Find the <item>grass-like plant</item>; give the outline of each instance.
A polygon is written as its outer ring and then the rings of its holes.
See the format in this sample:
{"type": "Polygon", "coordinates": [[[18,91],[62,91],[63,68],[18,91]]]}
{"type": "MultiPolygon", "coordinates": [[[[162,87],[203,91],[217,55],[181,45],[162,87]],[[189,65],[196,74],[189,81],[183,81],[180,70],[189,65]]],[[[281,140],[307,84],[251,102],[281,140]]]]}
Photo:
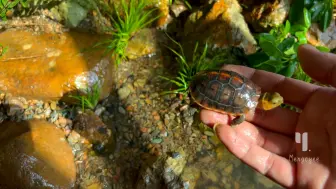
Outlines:
{"type": "Polygon", "coordinates": [[[207,70],[214,70],[219,69],[222,62],[221,61],[217,61],[219,56],[222,54],[218,54],[218,57],[216,56],[209,59],[207,56],[208,51],[208,47],[207,42],[202,50],[203,51],[199,52],[198,47],[198,43],[196,43],[193,53],[192,59],[189,61],[185,55],[183,48],[180,43],[177,42],[169,36],[167,35],[171,41],[175,43],[179,47],[180,53],[170,47],[166,46],[171,51],[177,56],[176,58],[179,68],[176,78],[169,78],[162,76],[158,76],[161,78],[168,81],[177,86],[175,90],[165,91],[161,94],[181,94],[187,96],[190,83],[195,75],[199,72],[207,70]]]}
{"type": "Polygon", "coordinates": [[[156,8],[151,8],[148,10],[146,10],[147,5],[146,0],[130,0],[129,2],[125,2],[125,0],[121,0],[121,7],[116,7],[114,3],[113,6],[115,15],[110,14],[110,18],[112,21],[112,28],[109,30],[112,31],[112,35],[111,39],[103,41],[97,44],[96,47],[102,45],[107,45],[106,50],[107,53],[111,52],[116,59],[116,64],[119,65],[122,61],[126,59],[125,51],[128,45],[130,38],[139,30],[144,28],[151,23],[157,19],[161,15],[153,16],[154,11],[156,11],[156,8]]]}
{"type": "Polygon", "coordinates": [[[91,87],[93,88],[87,88],[86,91],[86,95],[76,94],[78,95],[70,95],[70,97],[75,99],[78,101],[77,104],[79,106],[81,106],[83,111],[86,109],[89,109],[94,110],[97,105],[99,101],[100,95],[100,88],[98,82],[91,87]]]}

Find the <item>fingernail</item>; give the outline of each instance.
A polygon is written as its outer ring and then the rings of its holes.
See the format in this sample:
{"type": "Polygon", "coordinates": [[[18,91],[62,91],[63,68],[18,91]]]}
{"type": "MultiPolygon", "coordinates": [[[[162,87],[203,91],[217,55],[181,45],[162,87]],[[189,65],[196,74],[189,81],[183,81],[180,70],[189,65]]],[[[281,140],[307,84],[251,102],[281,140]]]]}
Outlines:
{"type": "Polygon", "coordinates": [[[215,123],[213,127],[214,132],[217,133],[218,133],[218,130],[222,125],[218,123],[215,123]]]}

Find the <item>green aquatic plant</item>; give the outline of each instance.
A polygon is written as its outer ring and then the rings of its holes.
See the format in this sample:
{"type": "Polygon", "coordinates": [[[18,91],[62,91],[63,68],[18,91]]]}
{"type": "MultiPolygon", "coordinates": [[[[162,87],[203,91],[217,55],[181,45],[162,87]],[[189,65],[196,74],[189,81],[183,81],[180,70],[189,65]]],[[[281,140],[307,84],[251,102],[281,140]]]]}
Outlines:
{"type": "Polygon", "coordinates": [[[26,1],[28,0],[0,0],[0,14],[1,20],[6,21],[7,19],[7,12],[11,10],[20,3],[23,7],[27,7],[26,1]]]}
{"type": "Polygon", "coordinates": [[[80,94],[74,95],[70,95],[70,97],[77,100],[77,104],[76,105],[81,107],[84,112],[85,109],[89,109],[93,110],[97,105],[99,101],[100,95],[100,88],[98,82],[91,87],[90,89],[89,86],[86,90],[86,94],[84,95],[80,94]]]}
{"type": "Polygon", "coordinates": [[[178,94],[187,95],[190,83],[195,75],[199,72],[209,70],[216,70],[220,68],[222,61],[217,61],[221,54],[210,58],[207,57],[208,49],[208,44],[206,43],[202,51],[199,51],[199,45],[197,42],[194,48],[192,59],[189,62],[180,43],[177,42],[169,36],[167,35],[170,39],[172,41],[179,47],[180,53],[170,47],[166,46],[171,51],[177,56],[176,59],[179,67],[177,75],[173,78],[163,77],[165,76],[158,76],[161,78],[168,81],[173,84],[177,86],[177,89],[172,90],[168,91],[165,91],[161,94],[173,94],[171,93],[178,94]]]}
{"type": "Polygon", "coordinates": [[[110,52],[116,59],[116,64],[119,65],[122,61],[126,59],[125,51],[128,45],[128,42],[130,39],[136,32],[145,27],[157,19],[161,15],[153,16],[154,11],[156,11],[156,8],[150,8],[148,11],[146,8],[148,5],[146,0],[130,0],[128,3],[123,0],[121,2],[121,7],[117,8],[114,3],[113,5],[115,16],[111,13],[110,17],[112,21],[112,28],[108,29],[113,33],[111,39],[102,41],[103,42],[98,43],[95,47],[102,45],[106,45],[106,52],[110,52]]]}

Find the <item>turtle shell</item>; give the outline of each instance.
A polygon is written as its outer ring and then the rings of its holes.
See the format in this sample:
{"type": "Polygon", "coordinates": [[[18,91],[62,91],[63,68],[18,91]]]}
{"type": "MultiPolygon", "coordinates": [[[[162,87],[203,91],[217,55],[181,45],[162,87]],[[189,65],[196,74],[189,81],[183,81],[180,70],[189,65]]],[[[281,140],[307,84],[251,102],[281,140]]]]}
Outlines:
{"type": "Polygon", "coordinates": [[[244,114],[253,109],[257,107],[259,96],[260,98],[261,89],[250,80],[247,78],[235,72],[226,70],[222,70],[218,71],[213,71],[201,72],[195,75],[193,79],[190,84],[190,92],[191,96],[195,102],[204,108],[223,113],[226,113],[234,115],[239,115],[244,114]]]}

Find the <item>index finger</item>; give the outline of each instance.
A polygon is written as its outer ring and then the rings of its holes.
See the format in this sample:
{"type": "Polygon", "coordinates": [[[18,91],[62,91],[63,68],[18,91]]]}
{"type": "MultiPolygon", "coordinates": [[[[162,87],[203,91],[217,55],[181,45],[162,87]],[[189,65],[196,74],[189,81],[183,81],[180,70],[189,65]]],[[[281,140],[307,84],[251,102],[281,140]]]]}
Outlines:
{"type": "Polygon", "coordinates": [[[302,81],[286,77],[276,74],[262,70],[258,70],[251,68],[243,66],[231,65],[225,65],[222,69],[234,71],[241,74],[250,79],[257,85],[261,88],[263,92],[278,92],[284,99],[285,103],[290,104],[302,109],[310,97],[320,86],[315,85],[302,81]]]}

